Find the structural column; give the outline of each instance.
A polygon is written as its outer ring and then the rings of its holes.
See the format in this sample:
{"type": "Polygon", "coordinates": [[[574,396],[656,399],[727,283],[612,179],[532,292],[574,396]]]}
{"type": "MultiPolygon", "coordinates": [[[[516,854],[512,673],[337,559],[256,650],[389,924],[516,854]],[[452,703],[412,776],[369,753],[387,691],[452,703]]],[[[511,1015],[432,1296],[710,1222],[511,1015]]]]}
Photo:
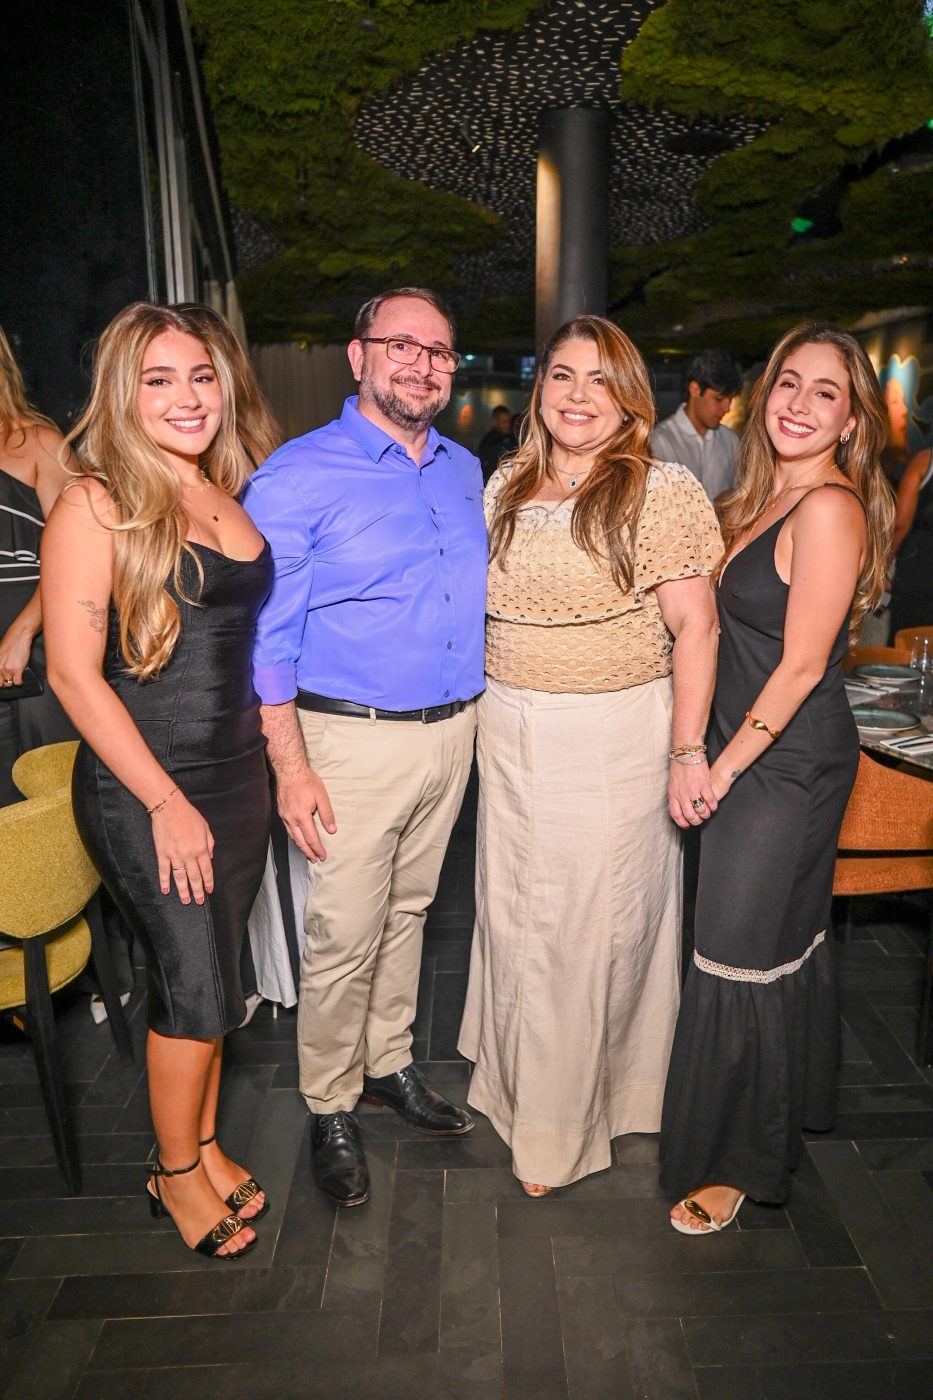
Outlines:
{"type": "Polygon", "coordinates": [[[608,285],[608,198],[610,155],[610,114],[606,108],[577,107],[547,110],[542,119],[537,174],[536,239],[536,340],[539,350],[561,322],[583,312],[605,315],[608,285]]]}

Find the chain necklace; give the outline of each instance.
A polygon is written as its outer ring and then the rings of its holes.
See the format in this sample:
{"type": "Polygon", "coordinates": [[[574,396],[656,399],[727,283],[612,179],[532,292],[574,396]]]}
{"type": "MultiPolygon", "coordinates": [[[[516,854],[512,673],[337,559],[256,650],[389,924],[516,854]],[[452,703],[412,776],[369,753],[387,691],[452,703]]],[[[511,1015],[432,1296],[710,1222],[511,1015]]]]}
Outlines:
{"type": "Polygon", "coordinates": [[[553,470],[562,476],[567,476],[571,477],[568,489],[573,490],[589,475],[589,469],[583,477],[578,473],[571,473],[563,469],[558,468],[552,464],[553,470]]]}
{"type": "MultiPolygon", "coordinates": [[[[182,489],[190,492],[210,490],[215,485],[203,470],[199,469],[203,478],[203,482],[189,485],[189,484],[182,482],[182,489]]],[[[211,517],[215,522],[219,522],[219,514],[212,514],[211,517]]]]}
{"type": "Polygon", "coordinates": [[[805,488],[804,487],[821,485],[833,479],[825,477],[822,481],[813,479],[795,482],[782,489],[778,494],[774,496],[768,504],[765,510],[770,510],[786,495],[792,491],[805,488]]]}

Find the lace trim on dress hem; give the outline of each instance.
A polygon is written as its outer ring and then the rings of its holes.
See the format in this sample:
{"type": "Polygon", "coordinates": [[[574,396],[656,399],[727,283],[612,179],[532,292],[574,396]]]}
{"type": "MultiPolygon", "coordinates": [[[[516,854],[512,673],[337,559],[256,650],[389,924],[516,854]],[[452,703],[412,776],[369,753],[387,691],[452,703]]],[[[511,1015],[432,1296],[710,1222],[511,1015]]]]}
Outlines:
{"type": "Polygon", "coordinates": [[[818,946],[825,940],[825,930],[821,930],[815,937],[813,941],[800,958],[774,968],[764,970],[740,968],[714,962],[694,951],[694,962],[698,969],[712,975],[735,981],[757,983],[771,983],[784,976],[797,972],[818,946]]]}

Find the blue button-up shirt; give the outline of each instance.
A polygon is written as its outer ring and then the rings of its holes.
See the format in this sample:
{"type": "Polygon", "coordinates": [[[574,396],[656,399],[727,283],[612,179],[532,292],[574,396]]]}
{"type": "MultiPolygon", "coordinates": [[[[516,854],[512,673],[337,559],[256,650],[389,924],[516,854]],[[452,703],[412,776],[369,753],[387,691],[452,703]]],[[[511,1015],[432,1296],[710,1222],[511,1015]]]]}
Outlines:
{"type": "Polygon", "coordinates": [[[350,397],[338,420],[280,447],[251,479],[244,496],[245,508],[271,546],[275,564],[275,585],[260,615],[254,652],[254,682],[262,702],[275,705],[294,699],[298,688],[379,708],[407,710],[471,698],[482,690],[487,544],[480,464],[471,453],[431,429],[420,468],[394,439],[359,413],[356,397],[350,397]]]}

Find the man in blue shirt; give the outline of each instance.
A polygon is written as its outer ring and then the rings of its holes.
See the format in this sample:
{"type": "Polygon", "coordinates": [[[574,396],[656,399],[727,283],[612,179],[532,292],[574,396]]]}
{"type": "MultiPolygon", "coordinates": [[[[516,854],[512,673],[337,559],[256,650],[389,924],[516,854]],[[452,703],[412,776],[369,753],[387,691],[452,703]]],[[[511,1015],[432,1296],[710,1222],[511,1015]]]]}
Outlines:
{"type": "Polygon", "coordinates": [[[483,687],[486,544],[480,464],[469,452],[439,435],[430,424],[449,400],[457,356],[450,316],[438,298],[421,288],[403,288],[371,299],[359,312],[348,354],[360,394],[347,400],[339,419],[278,449],[251,480],[245,506],[272,548],[276,569],[274,589],[259,618],[253,671],[277,785],[279,811],[292,838],[312,863],[299,1008],[300,1087],[311,1113],[315,1180],[339,1206],[354,1206],[369,1198],[369,1178],[354,1111],[358,1098],[391,1106],[417,1128],[444,1136],[469,1132],[473,1120],[430,1087],[412,1062],[412,1035],[425,919],[472,763],[476,697],[483,687]]]}

